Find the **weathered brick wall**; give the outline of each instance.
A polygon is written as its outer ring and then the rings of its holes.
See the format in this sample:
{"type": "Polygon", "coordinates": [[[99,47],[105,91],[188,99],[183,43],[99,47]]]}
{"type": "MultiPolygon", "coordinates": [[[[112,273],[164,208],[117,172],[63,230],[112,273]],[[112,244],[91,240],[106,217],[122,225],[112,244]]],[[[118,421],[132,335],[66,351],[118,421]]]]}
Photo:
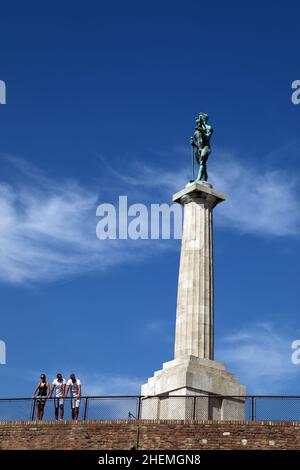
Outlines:
{"type": "Polygon", "coordinates": [[[65,450],[72,449],[97,450],[120,449],[124,450],[133,448],[166,450],[167,449],[267,449],[300,449],[300,423],[253,422],[235,421],[230,422],[188,421],[143,421],[90,421],[74,423],[70,422],[34,422],[0,423],[0,450],[17,449],[61,449],[65,450]]]}

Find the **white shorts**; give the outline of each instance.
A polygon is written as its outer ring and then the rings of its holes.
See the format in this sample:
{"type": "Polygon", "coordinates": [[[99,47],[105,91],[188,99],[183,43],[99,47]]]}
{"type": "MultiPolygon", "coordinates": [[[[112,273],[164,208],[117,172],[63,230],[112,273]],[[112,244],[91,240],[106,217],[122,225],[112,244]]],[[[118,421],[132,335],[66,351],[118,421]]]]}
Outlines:
{"type": "Polygon", "coordinates": [[[71,405],[72,409],[77,408],[81,407],[80,406],[80,399],[76,398],[72,398],[71,403],[71,405]]]}
{"type": "Polygon", "coordinates": [[[55,408],[63,407],[64,405],[64,399],[60,397],[55,397],[54,404],[55,404],[55,408]]]}

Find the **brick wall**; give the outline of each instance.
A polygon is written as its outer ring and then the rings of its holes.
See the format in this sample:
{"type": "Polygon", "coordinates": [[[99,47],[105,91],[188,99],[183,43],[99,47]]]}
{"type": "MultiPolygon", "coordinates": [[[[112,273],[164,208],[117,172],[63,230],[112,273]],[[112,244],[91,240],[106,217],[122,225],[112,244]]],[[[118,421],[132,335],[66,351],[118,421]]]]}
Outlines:
{"type": "Polygon", "coordinates": [[[12,422],[0,423],[0,449],[4,450],[13,449],[82,449],[87,450],[130,449],[138,445],[138,449],[156,449],[160,450],[173,449],[183,450],[188,449],[300,449],[300,423],[292,422],[240,422],[234,421],[230,422],[188,421],[142,421],[88,421],[75,423],[69,422],[12,422]]]}

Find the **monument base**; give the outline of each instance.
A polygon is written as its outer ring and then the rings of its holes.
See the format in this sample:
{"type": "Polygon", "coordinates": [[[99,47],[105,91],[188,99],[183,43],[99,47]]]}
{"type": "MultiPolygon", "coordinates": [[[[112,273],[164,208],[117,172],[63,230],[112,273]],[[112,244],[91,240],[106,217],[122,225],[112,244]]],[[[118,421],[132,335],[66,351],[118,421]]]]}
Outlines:
{"type": "Polygon", "coordinates": [[[245,399],[238,397],[245,396],[247,390],[232,373],[226,371],[223,364],[212,360],[199,358],[195,356],[186,356],[164,363],[162,370],[155,372],[153,377],[149,378],[147,383],[142,385],[141,393],[143,397],[141,415],[142,419],[193,419],[226,420],[245,420],[245,399]]]}

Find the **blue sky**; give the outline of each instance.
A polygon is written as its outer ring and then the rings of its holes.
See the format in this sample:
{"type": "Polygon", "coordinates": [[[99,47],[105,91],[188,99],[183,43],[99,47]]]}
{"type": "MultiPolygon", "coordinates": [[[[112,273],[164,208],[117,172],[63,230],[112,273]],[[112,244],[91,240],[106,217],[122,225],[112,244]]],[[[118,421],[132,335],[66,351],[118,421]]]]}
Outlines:
{"type": "Polygon", "coordinates": [[[209,163],[210,179],[217,189],[226,193],[228,201],[215,209],[216,358],[237,374],[250,393],[299,393],[300,366],[291,365],[291,341],[300,338],[299,311],[299,248],[300,208],[299,193],[300,107],[291,103],[291,82],[300,78],[298,54],[300,5],[290,1],[272,6],[255,1],[241,4],[237,2],[167,1],[144,2],[54,1],[46,5],[36,1],[4,3],[1,7],[0,56],[0,77],[7,85],[7,105],[0,105],[0,283],[1,317],[0,339],[7,343],[7,364],[0,366],[0,396],[29,396],[42,370],[52,379],[58,370],[68,375],[73,369],[82,380],[85,393],[138,393],[141,384],[173,356],[177,282],[180,242],[175,240],[106,242],[96,239],[96,207],[103,202],[115,202],[119,195],[126,194],[130,203],[170,202],[173,194],[183,187],[190,176],[190,149],[188,144],[196,115],[201,111],[207,112],[214,128],[213,151],[209,163]]]}

